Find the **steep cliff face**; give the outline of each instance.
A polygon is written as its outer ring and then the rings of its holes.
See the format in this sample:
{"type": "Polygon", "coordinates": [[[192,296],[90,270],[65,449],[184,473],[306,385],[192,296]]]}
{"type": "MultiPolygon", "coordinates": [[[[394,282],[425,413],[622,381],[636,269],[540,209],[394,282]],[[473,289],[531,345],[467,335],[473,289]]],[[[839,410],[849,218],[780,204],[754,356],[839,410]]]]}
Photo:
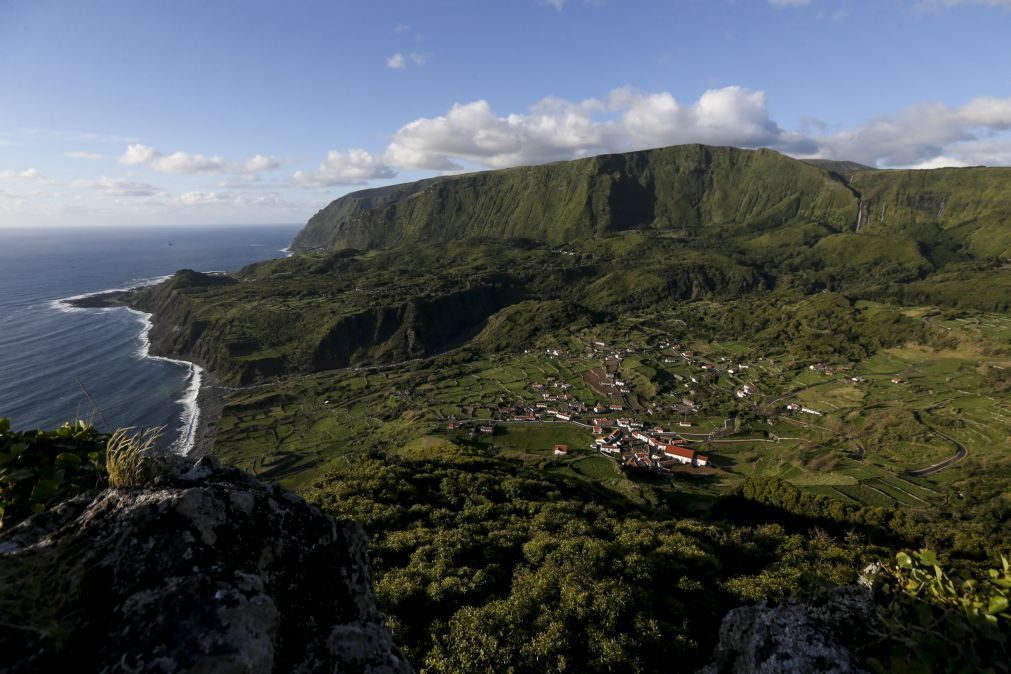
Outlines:
{"type": "Polygon", "coordinates": [[[356,523],[336,522],[282,487],[267,487],[235,468],[221,468],[209,457],[142,487],[114,489],[76,498],[30,519],[0,536],[0,601],[5,609],[0,634],[0,672],[76,671],[91,672],[343,672],[406,673],[412,671],[382,622],[371,586],[365,535],[356,523]]]}
{"type": "Polygon", "coordinates": [[[687,145],[544,165],[440,178],[357,192],[338,199],[316,214],[296,237],[293,246],[300,251],[389,248],[408,243],[457,240],[477,236],[500,238],[527,238],[554,244],[632,229],[699,231],[709,225],[733,224],[763,229],[794,222],[818,223],[836,231],[858,231],[895,236],[909,236],[953,253],[960,251],[982,257],[1011,256],[1011,235],[1006,225],[1011,216],[1011,168],[969,168],[920,171],[873,170],[850,162],[797,161],[772,151],[687,145]]]}
{"type": "Polygon", "coordinates": [[[845,185],[822,170],[768,150],[749,151],[732,148],[690,145],[584,159],[561,163],[431,179],[409,184],[355,192],[335,201],[314,216],[292,244],[297,251],[384,248],[412,242],[444,241],[479,236],[502,238],[527,238],[551,243],[632,229],[694,229],[714,223],[763,224],[802,219],[841,228],[851,226],[856,217],[857,199],[845,185]]]}
{"type": "Polygon", "coordinates": [[[850,184],[862,197],[860,218],[862,231],[873,233],[904,234],[929,243],[945,245],[954,250],[960,249],[979,257],[1011,257],[1011,229],[1007,224],[1011,219],[1011,168],[957,168],[924,171],[869,171],[855,174],[850,184]]]}

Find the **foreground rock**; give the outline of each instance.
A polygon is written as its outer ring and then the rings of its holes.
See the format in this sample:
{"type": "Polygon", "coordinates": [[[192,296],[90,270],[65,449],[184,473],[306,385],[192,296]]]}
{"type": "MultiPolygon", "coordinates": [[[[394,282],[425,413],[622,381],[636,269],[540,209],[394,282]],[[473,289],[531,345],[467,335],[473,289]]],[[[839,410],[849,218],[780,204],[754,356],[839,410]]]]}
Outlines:
{"type": "Polygon", "coordinates": [[[793,674],[797,672],[827,674],[847,674],[864,672],[843,643],[850,640],[853,631],[868,625],[873,618],[870,594],[863,588],[848,586],[831,590],[814,605],[790,601],[772,607],[765,602],[732,610],[725,616],[720,629],[720,638],[711,663],[698,674],[793,674]]]}
{"type": "Polygon", "coordinates": [[[338,523],[281,487],[267,487],[239,470],[221,467],[207,458],[141,488],[108,490],[91,497],[80,497],[32,518],[0,537],[0,604],[4,613],[0,633],[0,672],[72,671],[147,672],[411,672],[383,623],[371,588],[364,533],[355,523],[338,523]]]}

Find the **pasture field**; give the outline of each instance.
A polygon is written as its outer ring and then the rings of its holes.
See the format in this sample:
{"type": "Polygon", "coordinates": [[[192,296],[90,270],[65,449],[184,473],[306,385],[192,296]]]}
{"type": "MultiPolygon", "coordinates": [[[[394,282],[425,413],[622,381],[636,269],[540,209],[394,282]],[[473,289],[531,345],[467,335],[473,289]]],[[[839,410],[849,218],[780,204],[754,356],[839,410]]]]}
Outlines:
{"type": "Polygon", "coordinates": [[[986,465],[1007,472],[1011,448],[1011,401],[994,376],[1011,366],[1011,319],[997,315],[948,318],[912,308],[909,315],[936,323],[954,338],[947,347],[935,349],[912,345],[883,349],[857,361],[812,363],[788,353],[757,353],[745,341],[676,342],[684,323],[674,313],[624,318],[541,342],[553,345],[520,353],[464,358],[449,355],[422,362],[319,374],[227,392],[214,450],[226,460],[262,476],[302,487],[322,470],[373,450],[439,453],[464,444],[535,462],[551,458],[555,444],[569,445],[572,455],[551,465],[623,492],[638,484],[707,500],[751,476],[778,476],[807,491],[851,502],[924,508],[958,489],[973,466],[986,465]],[[624,407],[599,416],[635,416],[648,428],[661,427],[691,441],[712,458],[713,473],[689,483],[625,478],[611,459],[594,454],[589,428],[563,422],[512,423],[513,410],[561,403],[567,399],[591,407],[599,403],[624,407]],[[908,474],[952,459],[960,446],[969,454],[963,461],[922,478],[908,474]],[[476,433],[481,424],[495,424],[495,434],[476,433]],[[747,383],[752,394],[740,399],[735,394],[747,383]],[[787,409],[788,403],[805,407],[811,414],[787,409]],[[627,394],[610,383],[623,379],[627,394]],[[681,357],[680,350],[694,351],[692,358],[681,357]]]}

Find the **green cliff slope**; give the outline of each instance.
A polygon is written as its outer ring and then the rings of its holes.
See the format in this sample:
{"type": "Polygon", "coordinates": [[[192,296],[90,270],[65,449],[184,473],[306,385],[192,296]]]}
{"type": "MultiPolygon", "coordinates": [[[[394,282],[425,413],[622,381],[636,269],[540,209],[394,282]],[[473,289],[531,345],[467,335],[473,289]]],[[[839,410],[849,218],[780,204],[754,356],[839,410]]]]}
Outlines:
{"type": "Polygon", "coordinates": [[[553,164],[430,179],[408,184],[360,191],[338,199],[316,214],[294,240],[294,250],[389,248],[406,243],[444,241],[479,236],[499,238],[527,238],[556,244],[576,239],[634,229],[694,230],[707,225],[732,223],[763,226],[795,220],[824,223],[836,228],[854,227],[858,200],[847,187],[824,171],[769,150],[748,151],[731,148],[690,145],[598,157],[553,164]]]}

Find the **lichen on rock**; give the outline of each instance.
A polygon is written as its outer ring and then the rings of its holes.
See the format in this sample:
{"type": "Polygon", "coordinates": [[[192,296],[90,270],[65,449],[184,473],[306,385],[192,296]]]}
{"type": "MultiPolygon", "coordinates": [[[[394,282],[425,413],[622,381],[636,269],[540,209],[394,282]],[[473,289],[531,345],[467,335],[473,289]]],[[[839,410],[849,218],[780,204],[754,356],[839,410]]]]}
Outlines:
{"type": "Polygon", "coordinates": [[[371,586],[364,533],[354,522],[336,522],[280,486],[266,486],[241,470],[220,467],[214,459],[204,458],[137,488],[113,489],[73,499],[26,521],[0,536],[0,602],[5,616],[0,631],[1,672],[72,671],[137,672],[410,672],[409,666],[384,625],[371,586]]]}
{"type": "Polygon", "coordinates": [[[720,629],[719,641],[711,663],[698,674],[792,674],[800,672],[824,674],[858,674],[864,672],[845,644],[851,632],[872,621],[873,607],[870,594],[865,587],[845,586],[830,590],[817,600],[805,603],[791,600],[773,606],[764,601],[732,610],[725,616],[720,629]]]}

